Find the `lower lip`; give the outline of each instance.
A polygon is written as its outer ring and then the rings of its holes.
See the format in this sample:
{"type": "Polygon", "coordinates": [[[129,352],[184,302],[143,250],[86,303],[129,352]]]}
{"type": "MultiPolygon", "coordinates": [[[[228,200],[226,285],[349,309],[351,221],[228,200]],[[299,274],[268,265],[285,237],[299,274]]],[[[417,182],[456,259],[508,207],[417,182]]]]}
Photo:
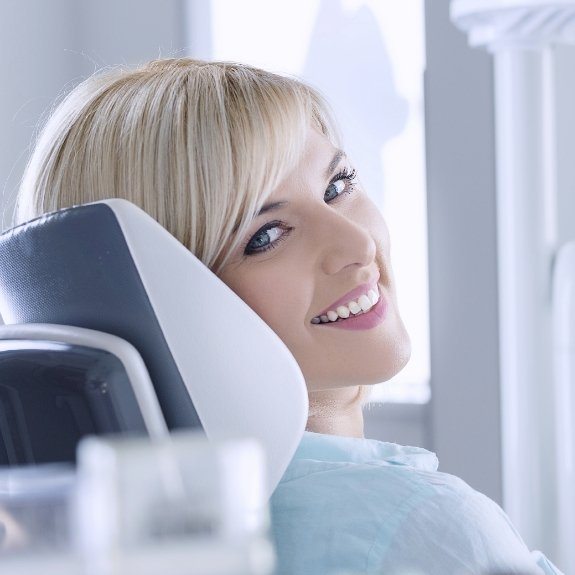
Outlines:
{"type": "Polygon", "coordinates": [[[382,323],[386,317],[387,309],[387,304],[381,294],[378,301],[368,312],[346,319],[333,322],[317,324],[317,326],[338,328],[352,330],[366,330],[371,329],[382,323]]]}

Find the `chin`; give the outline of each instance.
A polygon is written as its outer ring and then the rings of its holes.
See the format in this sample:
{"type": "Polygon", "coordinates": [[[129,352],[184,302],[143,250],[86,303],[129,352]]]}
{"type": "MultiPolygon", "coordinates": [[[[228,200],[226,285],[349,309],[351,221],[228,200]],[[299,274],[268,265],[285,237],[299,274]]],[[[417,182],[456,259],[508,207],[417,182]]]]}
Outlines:
{"type": "Polygon", "coordinates": [[[372,384],[385,382],[399,373],[407,364],[411,356],[411,341],[406,333],[404,338],[400,341],[397,341],[393,348],[388,351],[389,355],[386,356],[386,362],[385,366],[382,366],[382,371],[376,381],[372,382],[372,384]]]}
{"type": "Polygon", "coordinates": [[[400,319],[392,333],[387,333],[381,345],[382,350],[377,356],[377,362],[372,356],[361,365],[356,367],[356,375],[355,380],[358,385],[374,385],[387,381],[399,373],[407,364],[411,356],[411,342],[408,334],[400,319]]]}
{"type": "Polygon", "coordinates": [[[326,332],[332,336],[330,341],[321,341],[319,347],[298,341],[292,346],[288,345],[300,367],[309,390],[323,390],[362,385],[374,385],[389,380],[402,370],[409,361],[411,354],[411,342],[404,324],[398,313],[391,313],[387,321],[378,328],[364,332],[350,332],[342,331],[326,332]]]}
{"type": "Polygon", "coordinates": [[[300,364],[309,391],[316,391],[362,385],[370,386],[384,382],[392,378],[403,369],[410,359],[411,351],[411,344],[406,332],[403,336],[394,338],[392,343],[387,343],[384,348],[385,352],[378,354],[376,362],[372,353],[368,358],[359,358],[355,361],[344,360],[339,362],[333,361],[333,356],[330,362],[322,364],[315,363],[311,365],[304,362],[300,364]]]}

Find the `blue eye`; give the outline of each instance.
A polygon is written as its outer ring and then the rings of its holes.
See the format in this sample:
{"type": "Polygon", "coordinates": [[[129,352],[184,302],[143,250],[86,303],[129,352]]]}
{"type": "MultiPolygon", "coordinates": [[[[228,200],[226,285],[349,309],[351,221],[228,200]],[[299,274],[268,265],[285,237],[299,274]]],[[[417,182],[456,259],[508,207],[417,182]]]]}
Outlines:
{"type": "Polygon", "coordinates": [[[329,203],[337,198],[344,193],[351,193],[353,190],[356,183],[355,179],[356,177],[356,170],[348,171],[348,169],[344,169],[332,178],[324,194],[324,202],[329,203]]]}
{"type": "Polygon", "coordinates": [[[249,255],[266,251],[273,248],[288,235],[292,228],[279,221],[275,221],[267,224],[261,228],[253,235],[244,248],[244,254],[249,255]]]}

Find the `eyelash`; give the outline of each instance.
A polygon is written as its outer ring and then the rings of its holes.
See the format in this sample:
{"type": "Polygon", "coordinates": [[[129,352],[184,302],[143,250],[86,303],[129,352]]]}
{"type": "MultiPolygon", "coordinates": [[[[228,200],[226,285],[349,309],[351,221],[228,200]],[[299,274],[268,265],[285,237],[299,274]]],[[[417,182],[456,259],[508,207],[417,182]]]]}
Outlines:
{"type": "MultiPolygon", "coordinates": [[[[276,221],[269,222],[256,231],[248,240],[244,245],[242,250],[245,256],[249,256],[263,253],[275,248],[288,237],[293,228],[289,226],[284,222],[276,220],[276,221]],[[284,231],[278,238],[261,247],[250,248],[250,243],[256,238],[262,234],[268,232],[275,228],[279,228],[284,231]]],[[[356,170],[352,168],[351,172],[348,168],[344,168],[332,177],[324,193],[324,202],[331,203],[339,198],[344,194],[348,194],[354,192],[356,174],[356,170]],[[330,186],[337,182],[342,180],[346,180],[346,188],[329,200],[325,199],[325,195],[330,186]]]]}
{"type": "Polygon", "coordinates": [[[284,222],[280,221],[272,221],[263,226],[250,237],[243,247],[243,252],[246,256],[262,253],[275,248],[283,241],[285,240],[293,228],[289,226],[284,222]],[[262,234],[275,228],[280,228],[284,231],[280,236],[263,247],[255,248],[249,248],[250,243],[256,238],[262,234]]]}
{"type": "MultiPolygon", "coordinates": [[[[356,170],[352,168],[351,172],[348,168],[344,168],[329,181],[328,188],[335,183],[339,181],[346,180],[346,188],[336,196],[330,200],[326,200],[325,199],[326,203],[330,203],[337,199],[342,195],[352,193],[354,190],[356,182],[356,170]]],[[[327,188],[326,191],[327,194],[327,188]]],[[[325,192],[324,195],[325,198],[325,192]]]]}

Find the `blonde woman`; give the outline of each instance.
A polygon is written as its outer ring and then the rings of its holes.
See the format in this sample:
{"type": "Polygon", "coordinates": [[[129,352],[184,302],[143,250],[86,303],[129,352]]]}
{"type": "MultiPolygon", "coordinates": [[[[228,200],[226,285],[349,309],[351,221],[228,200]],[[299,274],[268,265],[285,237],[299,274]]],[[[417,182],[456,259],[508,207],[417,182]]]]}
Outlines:
{"type": "Polygon", "coordinates": [[[352,162],[341,147],[326,104],[314,90],[299,81],[238,64],[173,59],[153,62],[134,70],[112,70],[90,78],[74,90],[55,111],[42,132],[23,179],[18,204],[20,222],[63,207],[114,197],[124,198],[142,207],[208,266],[270,325],[293,353],[305,376],[310,402],[309,421],[301,445],[271,501],[279,574],[318,575],[344,571],[392,574],[417,569],[430,575],[465,573],[559,573],[540,553],[530,553],[499,507],[455,477],[438,472],[436,456],[424,450],[363,439],[362,405],[365,387],[390,378],[404,366],[410,355],[409,339],[399,315],[389,252],[390,242],[385,222],[362,188],[352,162]]]}

